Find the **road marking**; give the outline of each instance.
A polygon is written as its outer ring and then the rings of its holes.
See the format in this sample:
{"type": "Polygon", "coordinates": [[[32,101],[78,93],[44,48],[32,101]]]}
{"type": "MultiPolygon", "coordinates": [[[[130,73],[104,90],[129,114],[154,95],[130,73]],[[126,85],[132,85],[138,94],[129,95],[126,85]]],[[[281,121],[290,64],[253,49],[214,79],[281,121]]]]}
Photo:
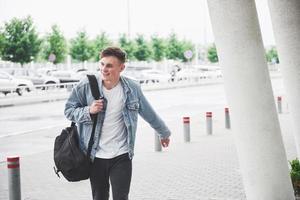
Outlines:
{"type": "Polygon", "coordinates": [[[39,131],[49,129],[58,127],[62,127],[66,126],[66,123],[61,123],[61,124],[49,126],[37,129],[35,129],[24,131],[17,132],[5,134],[4,135],[0,135],[0,138],[4,138],[9,137],[21,135],[30,134],[30,133],[39,131]]]}

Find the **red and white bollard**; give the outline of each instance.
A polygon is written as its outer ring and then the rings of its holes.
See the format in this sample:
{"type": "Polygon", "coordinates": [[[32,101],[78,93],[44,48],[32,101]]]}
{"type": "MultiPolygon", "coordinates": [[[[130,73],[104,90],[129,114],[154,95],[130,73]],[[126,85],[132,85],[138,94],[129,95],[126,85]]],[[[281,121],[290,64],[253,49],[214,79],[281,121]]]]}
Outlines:
{"type": "Polygon", "coordinates": [[[208,135],[212,135],[212,127],[213,129],[212,124],[212,112],[206,112],[206,127],[207,133],[208,135]]]}
{"type": "Polygon", "coordinates": [[[20,170],[19,157],[7,157],[8,178],[9,190],[9,200],[21,200],[21,194],[20,175],[20,170]]]}
{"type": "Polygon", "coordinates": [[[161,144],[160,139],[157,133],[155,132],[154,136],[155,135],[154,141],[155,145],[154,143],[155,147],[155,151],[158,152],[162,151],[162,147],[161,144]]]}
{"type": "Polygon", "coordinates": [[[278,113],[280,113],[281,115],[282,111],[282,98],[283,97],[279,96],[277,98],[277,103],[278,113]]]}
{"type": "Polygon", "coordinates": [[[226,129],[230,129],[231,127],[230,121],[229,108],[225,108],[225,127],[226,129]]]}
{"type": "Polygon", "coordinates": [[[190,142],[190,117],[183,117],[183,124],[184,138],[184,142],[190,142]]]}

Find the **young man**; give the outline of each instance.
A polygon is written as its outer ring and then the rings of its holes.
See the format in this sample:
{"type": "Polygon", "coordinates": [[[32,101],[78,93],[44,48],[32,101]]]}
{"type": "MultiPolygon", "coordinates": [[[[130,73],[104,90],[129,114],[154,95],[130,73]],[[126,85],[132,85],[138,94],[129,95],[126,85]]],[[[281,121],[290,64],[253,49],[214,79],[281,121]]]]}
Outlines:
{"type": "Polygon", "coordinates": [[[65,114],[68,119],[77,123],[80,136],[80,147],[86,152],[92,129],[93,122],[90,116],[97,113],[98,117],[95,131],[94,142],[91,153],[91,158],[93,162],[90,179],[93,198],[95,200],[109,200],[109,188],[111,182],[113,200],[127,200],[129,192],[132,172],[132,161],[133,156],[138,113],[144,118],[159,135],[163,147],[168,147],[169,143],[170,130],[155,112],[145,97],[139,85],[134,81],[126,77],[120,76],[125,67],[126,54],[120,48],[114,47],[109,47],[102,51],[100,55],[100,69],[101,75],[97,78],[101,99],[96,101],[92,95],[88,79],[86,78],[79,83],[73,90],[65,106],[65,114]]]}

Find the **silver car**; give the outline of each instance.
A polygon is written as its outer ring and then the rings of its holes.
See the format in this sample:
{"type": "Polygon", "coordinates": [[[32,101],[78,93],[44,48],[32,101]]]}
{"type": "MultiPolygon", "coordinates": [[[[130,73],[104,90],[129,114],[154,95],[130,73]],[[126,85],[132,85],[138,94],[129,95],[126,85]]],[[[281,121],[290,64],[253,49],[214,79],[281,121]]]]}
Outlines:
{"type": "Polygon", "coordinates": [[[19,79],[12,76],[6,72],[4,71],[0,71],[0,92],[4,93],[5,94],[15,92],[20,96],[22,95],[24,91],[28,91],[29,92],[33,90],[34,90],[34,86],[32,82],[29,80],[23,79],[19,79]]]}
{"type": "Polygon", "coordinates": [[[56,84],[60,83],[59,79],[53,76],[50,76],[45,74],[37,73],[36,71],[24,68],[10,68],[5,70],[7,71],[7,72],[16,78],[27,79],[32,81],[34,85],[39,85],[52,84],[56,84]]]}

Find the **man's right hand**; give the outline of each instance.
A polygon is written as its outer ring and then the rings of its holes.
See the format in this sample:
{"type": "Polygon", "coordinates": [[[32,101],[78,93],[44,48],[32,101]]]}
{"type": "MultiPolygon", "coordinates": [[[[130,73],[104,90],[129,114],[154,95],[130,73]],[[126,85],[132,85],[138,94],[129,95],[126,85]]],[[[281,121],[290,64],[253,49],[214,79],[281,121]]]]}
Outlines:
{"type": "Polygon", "coordinates": [[[103,99],[99,99],[101,100],[97,100],[93,101],[93,102],[90,107],[89,110],[90,114],[96,114],[101,111],[103,110],[103,99]]]}

